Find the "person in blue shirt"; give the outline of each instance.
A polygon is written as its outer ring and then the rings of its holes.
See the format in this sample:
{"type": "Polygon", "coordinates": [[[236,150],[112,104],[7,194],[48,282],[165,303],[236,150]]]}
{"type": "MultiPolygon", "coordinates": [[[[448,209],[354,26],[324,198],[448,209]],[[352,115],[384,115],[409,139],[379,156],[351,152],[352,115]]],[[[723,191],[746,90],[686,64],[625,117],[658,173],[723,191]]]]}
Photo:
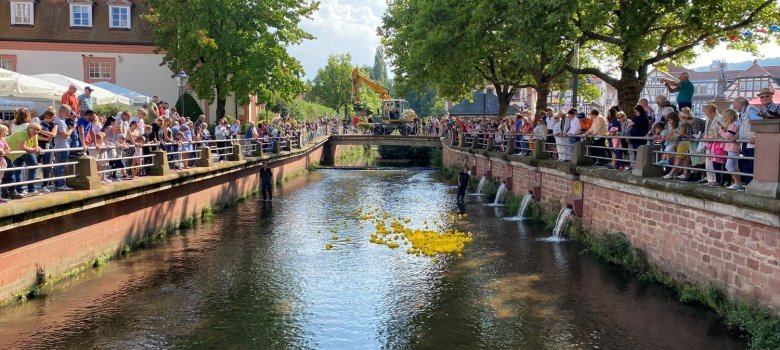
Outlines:
{"type": "Polygon", "coordinates": [[[692,100],[694,92],[694,85],[690,81],[688,72],[682,72],[679,76],[679,82],[666,79],[661,80],[670,92],[673,93],[678,92],[677,96],[678,110],[681,110],[686,107],[693,109],[692,100]]]}
{"type": "Polygon", "coordinates": [[[77,132],[77,136],[79,140],[79,144],[85,149],[90,146],[95,139],[95,133],[93,123],[95,116],[95,112],[91,110],[86,110],[83,117],[79,117],[76,123],[77,132]]]}

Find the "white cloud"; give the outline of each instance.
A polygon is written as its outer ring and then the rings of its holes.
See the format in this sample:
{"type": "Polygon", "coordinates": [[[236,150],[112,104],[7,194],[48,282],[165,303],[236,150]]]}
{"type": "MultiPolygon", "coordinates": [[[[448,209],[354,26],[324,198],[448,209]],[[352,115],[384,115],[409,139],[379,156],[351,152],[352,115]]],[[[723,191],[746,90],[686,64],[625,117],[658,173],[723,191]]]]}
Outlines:
{"type": "Polygon", "coordinates": [[[301,61],[305,70],[305,79],[313,79],[318,69],[325,65],[329,54],[351,53],[355,65],[373,65],[375,50],[381,44],[376,30],[381,24],[381,18],[386,6],[385,0],[322,0],[318,11],[313,15],[311,20],[306,20],[301,23],[301,27],[315,36],[315,40],[306,41],[300,45],[290,48],[290,53],[301,61]]]}

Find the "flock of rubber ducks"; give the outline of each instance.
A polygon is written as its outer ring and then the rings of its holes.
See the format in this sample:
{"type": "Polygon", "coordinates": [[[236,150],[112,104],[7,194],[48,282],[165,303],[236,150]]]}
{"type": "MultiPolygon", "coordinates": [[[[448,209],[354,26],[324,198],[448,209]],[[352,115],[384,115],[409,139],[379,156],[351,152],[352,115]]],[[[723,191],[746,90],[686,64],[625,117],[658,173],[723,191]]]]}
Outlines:
{"type": "MultiPolygon", "coordinates": [[[[376,210],[365,211],[360,207],[354,214],[361,222],[373,222],[375,231],[370,234],[369,242],[386,246],[392,250],[405,245],[407,254],[418,256],[427,256],[436,259],[440,256],[449,255],[462,256],[462,252],[466,245],[474,240],[471,232],[463,232],[454,227],[468,219],[467,214],[450,214],[429,223],[423,220],[423,228],[416,228],[410,227],[411,219],[398,216],[393,216],[389,213],[376,210]]],[[[334,227],[330,229],[333,241],[350,241],[350,237],[340,238],[337,234],[338,228],[334,227]]],[[[325,249],[330,251],[333,247],[333,243],[325,243],[325,249]]],[[[344,229],[349,226],[344,222],[344,229]]]]}

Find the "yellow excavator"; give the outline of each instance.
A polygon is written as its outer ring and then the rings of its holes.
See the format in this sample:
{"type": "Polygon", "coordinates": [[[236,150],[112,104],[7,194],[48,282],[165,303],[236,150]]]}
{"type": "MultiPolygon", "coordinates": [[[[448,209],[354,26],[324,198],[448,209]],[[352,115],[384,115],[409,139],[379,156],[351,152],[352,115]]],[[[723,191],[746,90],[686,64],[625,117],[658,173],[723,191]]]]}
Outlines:
{"type": "Polygon", "coordinates": [[[370,116],[372,123],[372,131],[374,135],[391,134],[394,130],[398,130],[401,135],[411,135],[416,133],[416,127],[415,123],[416,115],[415,111],[409,108],[406,100],[402,99],[393,99],[386,88],[377,82],[372,80],[357,68],[354,68],[352,72],[352,96],[354,109],[356,114],[362,116],[370,116]],[[378,116],[372,117],[373,112],[362,106],[360,98],[361,85],[364,85],[379,95],[382,101],[381,110],[378,116]]]}

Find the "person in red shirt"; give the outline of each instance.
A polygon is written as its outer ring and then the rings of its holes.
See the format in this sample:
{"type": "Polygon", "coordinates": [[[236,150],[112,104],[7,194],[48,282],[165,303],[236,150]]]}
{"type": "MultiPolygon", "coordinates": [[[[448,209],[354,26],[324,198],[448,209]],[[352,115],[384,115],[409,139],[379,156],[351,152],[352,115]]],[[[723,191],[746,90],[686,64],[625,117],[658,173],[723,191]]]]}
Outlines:
{"type": "Polygon", "coordinates": [[[78,113],[79,109],[78,100],[76,94],[77,88],[74,84],[70,84],[68,90],[63,94],[61,98],[61,102],[63,105],[67,105],[71,107],[71,113],[78,113]]]}

